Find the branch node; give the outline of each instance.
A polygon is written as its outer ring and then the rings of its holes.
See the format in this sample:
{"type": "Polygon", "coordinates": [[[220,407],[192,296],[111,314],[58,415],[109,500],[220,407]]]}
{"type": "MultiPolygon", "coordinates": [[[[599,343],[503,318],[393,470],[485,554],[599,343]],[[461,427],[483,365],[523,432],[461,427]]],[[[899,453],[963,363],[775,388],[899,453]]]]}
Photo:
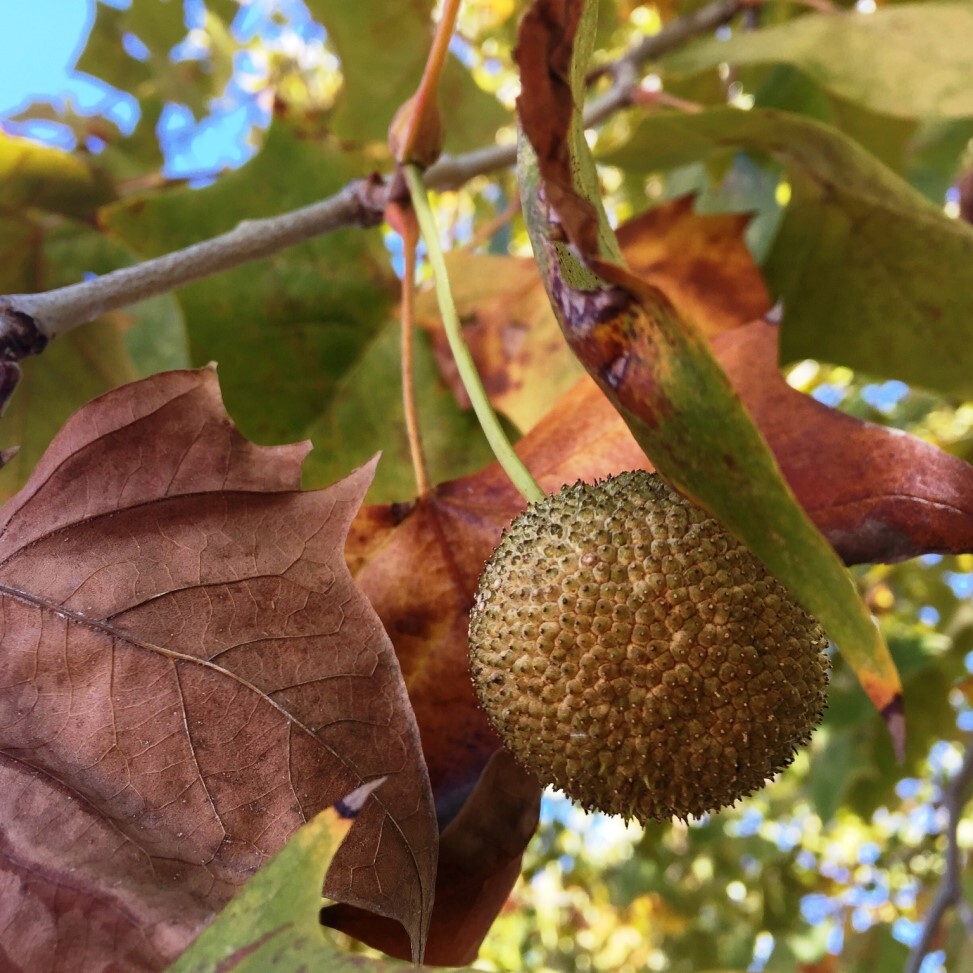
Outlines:
{"type": "Polygon", "coordinates": [[[359,207],[356,221],[361,227],[366,228],[378,225],[382,222],[386,206],[391,200],[391,189],[386,185],[384,177],[379,172],[373,172],[368,177],[358,180],[355,186],[354,197],[359,207]]]}
{"type": "Polygon", "coordinates": [[[29,356],[39,354],[46,348],[49,339],[38,324],[33,315],[17,309],[13,303],[15,297],[0,299],[0,361],[16,363],[29,356]]]}

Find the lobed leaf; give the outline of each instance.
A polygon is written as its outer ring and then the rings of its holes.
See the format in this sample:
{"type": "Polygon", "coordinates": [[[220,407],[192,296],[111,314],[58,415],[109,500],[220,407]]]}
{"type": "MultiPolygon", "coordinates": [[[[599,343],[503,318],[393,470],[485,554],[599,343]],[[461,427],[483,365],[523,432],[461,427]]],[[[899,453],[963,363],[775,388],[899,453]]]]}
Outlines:
{"type": "MultiPolygon", "coordinates": [[[[173,49],[188,35],[184,9],[168,0],[141,0],[122,10],[98,4],[96,19],[84,51],[77,65],[78,69],[101,78],[113,86],[141,97],[148,96],[163,101],[187,106],[198,119],[204,116],[210,99],[221,96],[227,79],[225,70],[204,70],[196,58],[173,59],[173,49]],[[144,59],[134,57],[126,51],[125,38],[129,35],[136,37],[145,47],[147,53],[144,59]]],[[[209,10],[208,17],[216,16],[209,10]]],[[[140,126],[147,120],[140,119],[140,126]]]]}
{"type": "MultiPolygon", "coordinates": [[[[347,553],[354,576],[376,608],[395,645],[415,709],[441,822],[452,828],[473,811],[463,803],[488,764],[499,743],[475,702],[466,666],[468,613],[481,565],[497,543],[502,529],[522,508],[524,503],[495,463],[473,476],[442,485],[415,503],[364,507],[350,531],[347,553]]],[[[716,334],[713,349],[763,431],[800,501],[847,561],[880,561],[940,550],[973,550],[973,467],[916,438],[835,412],[789,387],[776,369],[777,328],[759,321],[716,334]]],[[[547,492],[578,478],[591,480],[649,464],[620,415],[588,377],[560,399],[517,447],[547,492]]],[[[436,902],[430,927],[429,956],[440,962],[466,963],[476,938],[462,917],[482,917],[500,904],[488,892],[513,878],[510,862],[518,849],[485,878],[480,854],[469,857],[445,838],[444,834],[436,902]],[[461,886],[469,911],[456,916],[457,874],[477,876],[478,896],[461,886]]],[[[503,849],[516,833],[525,844],[530,833],[515,826],[530,812],[529,791],[484,823],[479,815],[498,811],[503,803],[493,795],[473,819],[490,844],[503,849]]],[[[401,938],[344,907],[332,912],[328,922],[398,955],[403,955],[401,938]]],[[[543,381],[542,362],[535,363],[527,378],[543,381]]]]}
{"type": "MultiPolygon", "coordinates": [[[[192,363],[199,365],[218,360],[228,406],[246,435],[267,443],[304,435],[329,404],[344,373],[360,357],[389,314],[395,285],[380,238],[354,228],[322,237],[263,260],[180,289],[178,296],[185,319],[192,363]]],[[[353,159],[320,148],[280,122],[271,127],[261,151],[247,164],[203,190],[173,189],[141,198],[130,198],[102,212],[103,223],[142,257],[157,256],[231,229],[241,220],[276,214],[314,202],[336,191],[361,171],[353,159]]]]}
{"type": "Polygon", "coordinates": [[[348,574],[342,551],[346,533],[372,475],[368,466],[324,491],[299,492],[305,445],[259,448],[243,439],[225,416],[213,371],[165,373],[108,394],[86,406],[61,430],[22,491],[0,511],[0,770],[3,819],[0,905],[7,925],[16,922],[21,935],[4,945],[13,966],[47,970],[158,969],[173,959],[212,914],[304,822],[360,787],[380,780],[330,867],[327,894],[395,918],[407,928],[420,954],[429,922],[436,853],[435,821],[415,724],[392,648],[375,614],[348,574]]]}

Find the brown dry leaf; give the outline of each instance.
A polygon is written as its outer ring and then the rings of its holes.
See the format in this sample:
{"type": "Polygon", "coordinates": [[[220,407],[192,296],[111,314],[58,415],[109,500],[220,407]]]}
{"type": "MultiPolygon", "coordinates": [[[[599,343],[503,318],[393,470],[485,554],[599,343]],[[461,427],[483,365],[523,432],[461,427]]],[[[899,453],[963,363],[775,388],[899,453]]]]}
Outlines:
{"type": "Polygon", "coordinates": [[[772,303],[764,281],[744,241],[743,235],[750,220],[748,214],[698,214],[693,211],[694,195],[687,195],[661,205],[630,220],[617,229],[617,238],[627,265],[635,274],[664,291],[681,313],[695,322],[707,337],[743,325],[767,312],[772,303]]]}
{"type": "Polygon", "coordinates": [[[927,553],[961,553],[973,551],[973,466],[916,437],[840,413],[789,387],[777,368],[778,327],[756,320],[746,327],[714,338],[713,349],[771,448],[792,490],[818,527],[848,564],[897,561],[927,553]]]}
{"type": "MultiPolygon", "coordinates": [[[[507,750],[497,749],[489,761],[472,794],[441,835],[439,867],[436,888],[436,902],[426,953],[426,963],[437,965],[472,964],[484,938],[520,875],[523,851],[537,828],[542,790],[536,779],[520,768],[507,750]]],[[[321,920],[390,954],[402,957],[408,956],[408,944],[401,927],[344,904],[325,909],[321,920]]]]}
{"type": "Polygon", "coordinates": [[[326,879],[327,894],[396,918],[420,944],[428,926],[436,852],[435,821],[417,734],[397,662],[376,615],[351,580],[342,557],[343,541],[373,472],[366,466],[328,489],[301,493],[298,482],[306,445],[260,448],[243,439],[225,416],[214,371],[165,373],[108,394],[84,407],[62,429],[22,491],[0,511],[0,604],[3,632],[0,668],[3,922],[18,933],[4,942],[3,968],[30,970],[158,970],[174,959],[204,923],[303,822],[367,783],[376,784],[326,879]]]}
{"type": "MultiPolygon", "coordinates": [[[[548,411],[551,405],[573,386],[585,372],[565,342],[533,259],[478,255],[458,251],[448,255],[448,270],[464,333],[493,406],[508,417],[522,431],[529,431],[548,411]]],[[[681,312],[695,320],[707,335],[743,325],[769,310],[770,301],[765,284],[742,238],[749,216],[698,214],[693,211],[693,196],[686,196],[664,204],[622,225],[617,235],[629,266],[647,281],[663,289],[681,312]]],[[[433,292],[427,291],[417,300],[417,322],[432,334],[440,371],[463,407],[470,404],[452,358],[433,292]]]]}

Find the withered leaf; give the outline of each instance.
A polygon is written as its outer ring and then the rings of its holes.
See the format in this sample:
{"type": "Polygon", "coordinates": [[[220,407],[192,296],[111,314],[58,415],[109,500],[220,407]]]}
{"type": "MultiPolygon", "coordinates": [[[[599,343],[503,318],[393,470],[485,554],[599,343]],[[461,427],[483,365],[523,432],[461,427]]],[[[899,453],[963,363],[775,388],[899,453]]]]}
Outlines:
{"type": "MultiPolygon", "coordinates": [[[[426,952],[426,962],[439,966],[472,963],[484,938],[520,874],[524,849],[537,828],[542,790],[536,779],[519,767],[508,751],[500,748],[494,752],[469,798],[441,835],[439,864],[436,887],[436,900],[426,952]]],[[[408,945],[401,926],[343,904],[324,909],[322,918],[326,925],[334,926],[390,954],[402,957],[408,956],[408,945]]]]}
{"type": "Polygon", "coordinates": [[[157,970],[169,963],[206,921],[302,823],[368,782],[383,781],[368,798],[326,878],[326,894],[398,919],[421,949],[431,908],[436,852],[436,826],[418,736],[395,655],[378,619],[350,577],[343,558],[344,537],[372,475],[367,466],[324,491],[300,492],[299,476],[306,445],[260,448],[243,439],[225,414],[213,370],[160,374],[92,401],[65,424],[25,487],[0,511],[0,801],[2,805],[0,914],[17,935],[5,940],[4,968],[30,970],[157,970]]]}
{"type": "Polygon", "coordinates": [[[915,436],[852,417],[826,406],[790,387],[777,368],[779,328],[758,319],[743,328],[714,337],[713,350],[768,442],[792,490],[815,523],[847,564],[891,562],[928,553],[963,553],[973,551],[973,466],[915,436]]]}

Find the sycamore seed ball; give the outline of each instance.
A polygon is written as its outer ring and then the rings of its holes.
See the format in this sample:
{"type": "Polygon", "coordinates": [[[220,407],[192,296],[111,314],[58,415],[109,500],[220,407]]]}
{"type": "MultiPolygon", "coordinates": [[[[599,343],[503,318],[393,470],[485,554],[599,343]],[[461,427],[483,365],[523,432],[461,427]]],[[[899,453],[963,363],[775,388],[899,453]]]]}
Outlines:
{"type": "Polygon", "coordinates": [[[757,790],[792,761],[797,749],[807,742],[825,707],[828,665],[823,630],[747,550],[707,514],[670,489],[655,475],[634,471],[591,485],[578,483],[531,506],[508,527],[481,577],[470,622],[470,659],[475,688],[486,713],[515,757],[543,783],[553,785],[587,808],[641,820],[696,816],[728,806],[757,790]]]}

